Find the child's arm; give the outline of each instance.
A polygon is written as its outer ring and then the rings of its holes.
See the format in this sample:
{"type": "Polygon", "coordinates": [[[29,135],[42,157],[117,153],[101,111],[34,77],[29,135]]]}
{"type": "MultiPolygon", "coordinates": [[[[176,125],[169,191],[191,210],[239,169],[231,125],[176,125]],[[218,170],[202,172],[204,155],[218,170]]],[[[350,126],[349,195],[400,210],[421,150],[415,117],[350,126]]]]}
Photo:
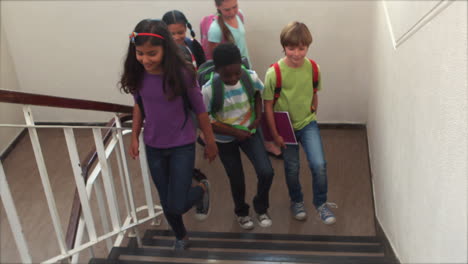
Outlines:
{"type": "Polygon", "coordinates": [[[273,100],[266,100],[264,101],[265,107],[264,105],[265,112],[265,116],[269,129],[270,127],[271,134],[276,145],[282,148],[286,148],[286,144],[284,143],[284,139],[280,136],[276,128],[276,126],[273,113],[273,100]]]}
{"type": "Polygon", "coordinates": [[[139,154],[139,137],[141,130],[143,121],[142,114],[142,113],[138,104],[136,102],[133,109],[132,134],[131,135],[131,145],[129,150],[130,156],[134,159],[138,158],[139,154]]]}
{"type": "Polygon", "coordinates": [[[231,136],[235,137],[238,141],[243,141],[247,139],[252,135],[250,132],[240,129],[238,129],[232,126],[218,121],[213,121],[212,124],[213,131],[218,134],[228,135],[231,136]]]}
{"type": "Polygon", "coordinates": [[[317,113],[318,107],[318,93],[314,93],[313,96],[312,103],[311,112],[313,112],[317,113]]]}
{"type": "Polygon", "coordinates": [[[218,153],[218,149],[215,140],[214,134],[210,124],[209,118],[207,112],[204,112],[197,115],[198,123],[201,130],[204,136],[204,140],[206,145],[205,148],[204,153],[204,157],[210,161],[210,162],[213,161],[218,153]]]}
{"type": "Polygon", "coordinates": [[[255,128],[257,128],[260,123],[262,116],[262,99],[260,94],[261,93],[257,91],[255,94],[255,118],[254,122],[248,127],[250,131],[251,130],[255,128]]]}

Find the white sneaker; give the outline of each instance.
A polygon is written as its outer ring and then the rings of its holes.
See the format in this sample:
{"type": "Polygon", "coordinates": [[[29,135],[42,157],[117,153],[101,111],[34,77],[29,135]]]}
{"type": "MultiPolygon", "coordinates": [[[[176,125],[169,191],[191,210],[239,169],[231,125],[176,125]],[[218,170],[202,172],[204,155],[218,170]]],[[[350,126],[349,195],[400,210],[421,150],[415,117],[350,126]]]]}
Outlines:
{"type": "Polygon", "coordinates": [[[245,216],[241,217],[238,217],[237,220],[241,228],[246,229],[244,230],[249,230],[254,228],[254,224],[250,216],[245,216]]]}
{"type": "Polygon", "coordinates": [[[257,219],[261,227],[270,227],[272,225],[272,221],[268,214],[266,213],[264,214],[257,214],[257,219]]]}
{"type": "Polygon", "coordinates": [[[320,218],[324,224],[332,224],[336,222],[336,218],[334,214],[329,208],[337,208],[337,204],[333,203],[326,202],[316,209],[320,218]]]}
{"type": "Polygon", "coordinates": [[[294,203],[296,202],[291,202],[291,211],[295,219],[298,220],[302,221],[306,219],[307,215],[307,214],[304,207],[304,203],[302,202],[294,203]]]}

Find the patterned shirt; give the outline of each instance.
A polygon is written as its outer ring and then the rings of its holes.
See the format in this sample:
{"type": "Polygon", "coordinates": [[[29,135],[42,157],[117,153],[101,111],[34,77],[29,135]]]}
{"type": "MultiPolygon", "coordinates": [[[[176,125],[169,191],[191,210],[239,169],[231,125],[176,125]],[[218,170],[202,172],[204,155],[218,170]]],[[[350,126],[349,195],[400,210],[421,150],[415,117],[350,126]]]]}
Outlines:
{"type": "MultiPolygon", "coordinates": [[[[211,113],[211,102],[213,93],[211,79],[202,87],[203,100],[207,108],[207,110],[210,114],[210,118],[212,122],[217,121],[227,124],[234,125],[239,125],[247,127],[251,124],[251,118],[254,113],[255,109],[252,109],[246,89],[239,80],[235,85],[228,85],[224,84],[224,99],[223,108],[217,113],[211,113]]],[[[264,88],[262,81],[258,77],[257,73],[251,70],[247,70],[253,83],[253,88],[257,91],[262,92],[264,88]]],[[[215,134],[216,138],[216,141],[225,143],[233,141],[235,138],[227,135],[215,134]]]]}

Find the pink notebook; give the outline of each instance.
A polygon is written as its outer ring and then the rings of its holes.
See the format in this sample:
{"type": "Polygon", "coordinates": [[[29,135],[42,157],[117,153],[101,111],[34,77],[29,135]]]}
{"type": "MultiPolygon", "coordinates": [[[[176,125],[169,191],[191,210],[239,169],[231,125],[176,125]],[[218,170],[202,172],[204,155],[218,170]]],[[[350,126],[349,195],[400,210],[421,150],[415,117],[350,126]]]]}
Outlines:
{"type": "MultiPolygon", "coordinates": [[[[286,144],[298,144],[293,129],[288,112],[278,111],[274,112],[274,116],[276,125],[278,132],[283,138],[286,144]]],[[[273,139],[265,117],[264,115],[261,121],[262,132],[266,141],[273,141],[273,139]]]]}

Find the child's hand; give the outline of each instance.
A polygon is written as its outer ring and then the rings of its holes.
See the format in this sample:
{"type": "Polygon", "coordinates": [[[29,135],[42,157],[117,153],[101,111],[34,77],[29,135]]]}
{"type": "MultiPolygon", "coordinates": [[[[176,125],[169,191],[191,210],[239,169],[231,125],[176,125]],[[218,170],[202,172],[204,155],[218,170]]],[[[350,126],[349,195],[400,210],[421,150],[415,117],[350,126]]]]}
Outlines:
{"type": "Polygon", "coordinates": [[[281,148],[286,148],[286,145],[283,138],[282,137],[278,135],[278,136],[274,138],[274,140],[275,144],[281,148]]]}
{"type": "Polygon", "coordinates": [[[257,119],[255,119],[253,123],[248,127],[249,130],[256,129],[260,123],[261,119],[259,118],[257,119]]]}
{"type": "Polygon", "coordinates": [[[236,130],[236,134],[235,136],[237,140],[241,142],[246,140],[251,137],[252,134],[251,133],[241,129],[236,129],[237,131],[236,130]]]}
{"type": "Polygon", "coordinates": [[[132,139],[131,144],[129,151],[130,156],[134,159],[137,159],[139,155],[139,143],[138,139],[132,139]]]}
{"type": "Polygon", "coordinates": [[[209,160],[209,162],[212,162],[216,157],[218,153],[218,149],[216,143],[214,142],[210,143],[207,143],[204,150],[204,158],[209,160]]]}

